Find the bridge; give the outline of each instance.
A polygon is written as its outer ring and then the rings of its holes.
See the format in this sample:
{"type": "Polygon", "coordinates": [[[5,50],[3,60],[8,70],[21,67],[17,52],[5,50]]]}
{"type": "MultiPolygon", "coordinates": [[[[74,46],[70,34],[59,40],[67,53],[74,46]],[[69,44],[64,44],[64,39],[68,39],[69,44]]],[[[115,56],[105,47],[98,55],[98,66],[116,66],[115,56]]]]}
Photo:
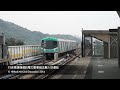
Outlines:
{"type": "MultiPolygon", "coordinates": [[[[72,63],[70,63],[66,69],[62,69],[57,75],[53,74],[55,75],[49,78],[52,79],[120,79],[120,27],[116,27],[115,29],[103,30],[86,30],[82,29],[82,41],[78,48],[76,48],[75,53],[77,55],[71,54],[69,56],[65,55],[66,57],[70,59],[70,57],[74,58],[74,60],[70,61],[72,63]],[[96,50],[100,51],[100,48],[101,47],[102,48],[101,53],[98,54],[98,52],[96,50]],[[99,40],[98,41],[100,45],[97,45],[95,40],[99,40]],[[70,74],[66,74],[66,72],[68,73],[70,74]],[[62,72],[62,76],[61,74],[62,72]]],[[[41,60],[41,61],[45,59],[41,52],[41,46],[39,45],[32,45],[14,46],[6,46],[5,43],[5,38],[3,34],[0,38],[0,48],[1,46],[0,54],[1,52],[0,61],[1,65],[7,65],[12,64],[10,65],[18,64],[22,64],[27,62],[41,60]]],[[[56,65],[56,63],[67,62],[66,59],[62,59],[64,57],[60,57],[60,58],[61,60],[58,61],[56,57],[56,55],[54,59],[52,62],[49,62],[50,65],[56,65]]],[[[117,11],[117,12],[120,18],[120,11],[117,11]]],[[[39,77],[40,79],[40,76],[39,77]]]]}

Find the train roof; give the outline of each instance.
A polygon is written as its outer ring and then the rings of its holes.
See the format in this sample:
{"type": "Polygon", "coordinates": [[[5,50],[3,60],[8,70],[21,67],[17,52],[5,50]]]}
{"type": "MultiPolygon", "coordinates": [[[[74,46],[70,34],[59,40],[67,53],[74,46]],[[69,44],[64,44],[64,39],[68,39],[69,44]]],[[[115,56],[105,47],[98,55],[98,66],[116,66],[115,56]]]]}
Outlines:
{"type": "Polygon", "coordinates": [[[60,41],[64,41],[73,42],[77,42],[73,40],[71,40],[63,39],[51,37],[47,37],[42,39],[43,40],[47,40],[60,41]]]}
{"type": "Polygon", "coordinates": [[[42,39],[43,40],[49,40],[58,41],[58,39],[53,37],[47,37],[42,39]]]}
{"type": "Polygon", "coordinates": [[[77,42],[73,40],[62,39],[58,39],[58,41],[64,41],[73,42],[77,42]]]}

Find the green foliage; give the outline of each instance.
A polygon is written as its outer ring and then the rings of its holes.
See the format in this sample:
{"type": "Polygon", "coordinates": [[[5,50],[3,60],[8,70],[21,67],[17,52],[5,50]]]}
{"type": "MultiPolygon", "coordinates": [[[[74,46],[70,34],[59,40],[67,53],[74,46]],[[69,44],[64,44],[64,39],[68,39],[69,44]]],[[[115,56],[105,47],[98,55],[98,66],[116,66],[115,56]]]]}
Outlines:
{"type": "Polygon", "coordinates": [[[7,38],[5,43],[7,44],[5,45],[11,46],[20,45],[24,45],[24,42],[20,40],[16,40],[15,38],[7,38]]]}
{"type": "Polygon", "coordinates": [[[40,44],[42,38],[49,37],[55,37],[59,38],[66,39],[74,40],[80,42],[81,40],[80,39],[75,37],[71,35],[58,35],[60,34],[54,35],[44,34],[40,32],[36,31],[31,31],[27,29],[22,27],[10,22],[4,21],[1,19],[0,20],[0,34],[3,33],[4,33],[5,37],[9,39],[13,38],[12,39],[12,42],[8,42],[9,45],[11,45],[15,44],[14,39],[18,40],[19,41],[17,41],[20,45],[21,43],[22,40],[23,43],[24,40],[24,44],[29,45],[33,45],[38,44],[36,45],[40,44]],[[20,40],[21,40],[20,42],[19,40],[20,40]]]}
{"type": "Polygon", "coordinates": [[[21,40],[16,40],[16,45],[24,45],[24,42],[21,40]]]}
{"type": "Polygon", "coordinates": [[[7,38],[6,41],[6,45],[10,46],[15,45],[16,45],[15,39],[13,38],[7,38]]]}

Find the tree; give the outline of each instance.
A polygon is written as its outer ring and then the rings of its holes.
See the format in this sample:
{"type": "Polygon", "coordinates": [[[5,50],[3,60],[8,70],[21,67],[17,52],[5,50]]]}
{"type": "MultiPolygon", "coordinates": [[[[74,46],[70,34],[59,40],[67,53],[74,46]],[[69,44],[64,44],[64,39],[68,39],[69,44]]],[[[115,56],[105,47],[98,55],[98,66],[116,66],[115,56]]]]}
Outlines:
{"type": "Polygon", "coordinates": [[[21,40],[17,40],[16,43],[16,45],[24,45],[24,42],[21,40]]]}
{"type": "Polygon", "coordinates": [[[21,40],[17,40],[14,38],[7,38],[6,41],[6,45],[11,46],[20,45],[24,45],[24,42],[21,40]]]}
{"type": "Polygon", "coordinates": [[[15,45],[16,43],[15,39],[13,38],[7,38],[6,40],[6,44],[9,46],[15,45]]]}

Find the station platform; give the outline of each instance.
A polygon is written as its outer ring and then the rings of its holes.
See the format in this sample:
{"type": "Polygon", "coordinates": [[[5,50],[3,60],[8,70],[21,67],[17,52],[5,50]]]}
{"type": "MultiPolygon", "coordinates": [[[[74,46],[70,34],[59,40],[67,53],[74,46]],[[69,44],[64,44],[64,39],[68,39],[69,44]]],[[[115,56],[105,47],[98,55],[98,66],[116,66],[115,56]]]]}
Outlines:
{"type": "Polygon", "coordinates": [[[118,61],[116,57],[116,59],[105,59],[101,57],[91,57],[90,63],[89,63],[86,74],[85,79],[120,79],[120,69],[118,65],[118,61]]]}
{"type": "Polygon", "coordinates": [[[101,57],[85,57],[83,58],[77,58],[68,65],[67,66],[69,67],[66,67],[66,66],[55,75],[54,75],[49,79],[120,79],[120,68],[118,66],[118,60],[116,59],[105,59],[101,57]]]}
{"type": "Polygon", "coordinates": [[[90,61],[90,57],[81,58],[77,57],[77,58],[67,65],[64,66],[57,74],[52,76],[50,79],[84,79],[87,69],[88,66],[90,61]]]}

